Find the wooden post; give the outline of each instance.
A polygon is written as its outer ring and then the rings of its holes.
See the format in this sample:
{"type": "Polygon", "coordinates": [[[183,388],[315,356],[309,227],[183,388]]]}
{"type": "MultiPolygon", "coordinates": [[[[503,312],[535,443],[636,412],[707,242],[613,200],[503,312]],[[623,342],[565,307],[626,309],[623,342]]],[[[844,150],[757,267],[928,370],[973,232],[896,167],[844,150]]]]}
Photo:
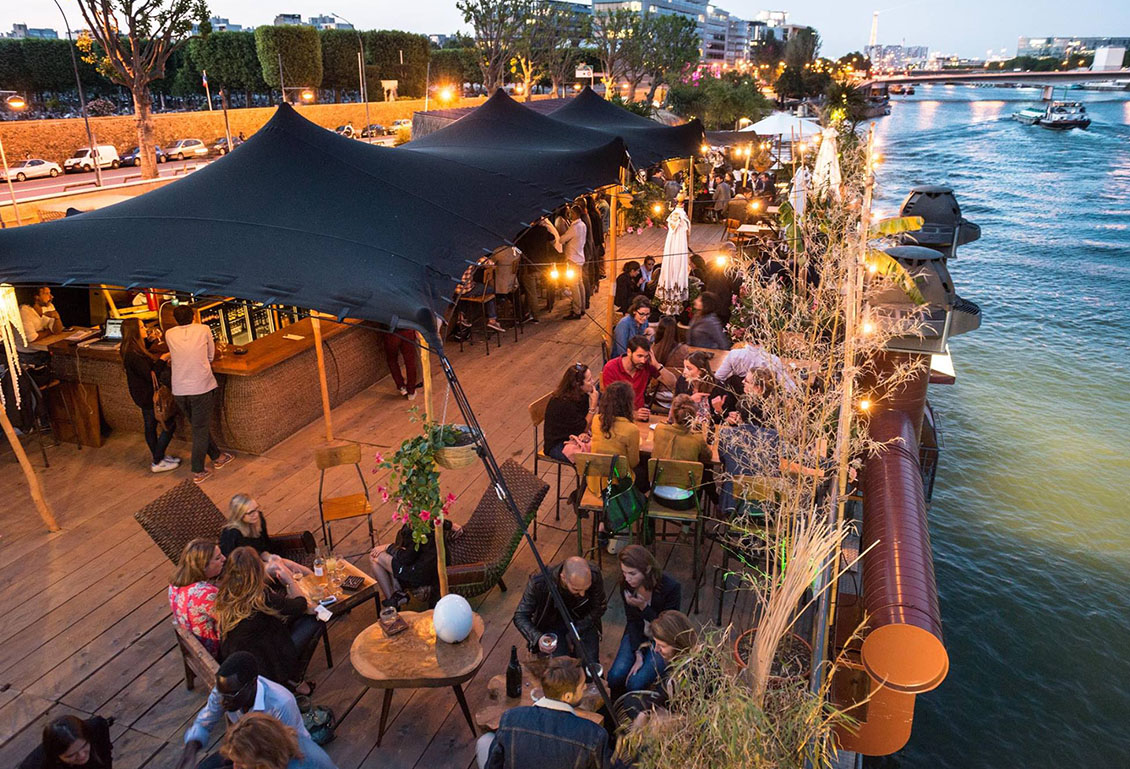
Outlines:
{"type": "Polygon", "coordinates": [[[689,160],[688,173],[688,193],[687,206],[688,218],[693,224],[693,212],[695,196],[694,175],[695,157],[692,155],[689,160]]]}
{"type": "MultiPolygon", "coordinates": [[[[608,303],[606,333],[610,352],[613,344],[613,330],[616,322],[614,301],[615,291],[615,282],[619,274],[617,251],[618,209],[618,195],[622,189],[618,184],[613,190],[610,201],[610,220],[608,251],[608,276],[612,285],[607,292],[608,303]]],[[[621,180],[623,177],[623,170],[621,170],[621,180]]]]}
{"type": "Polygon", "coordinates": [[[439,587],[440,597],[447,595],[449,591],[448,582],[448,576],[446,570],[446,563],[445,544],[443,536],[443,525],[441,519],[436,519],[435,524],[435,532],[437,555],[437,565],[439,580],[439,587]]]}
{"type": "Polygon", "coordinates": [[[430,348],[424,336],[417,331],[417,337],[420,345],[421,367],[421,371],[423,383],[424,403],[426,420],[429,422],[433,421],[432,388],[432,383],[430,353],[430,348]]]}
{"type": "Polygon", "coordinates": [[[37,476],[27,457],[4,408],[0,405],[0,424],[14,452],[27,480],[30,494],[39,514],[50,532],[57,532],[61,530],[43,496],[42,489],[37,476]]]}
{"type": "Polygon", "coordinates": [[[320,320],[315,314],[311,313],[310,318],[312,323],[318,372],[326,434],[326,440],[331,443],[334,441],[328,387],[326,375],[320,320]]]}

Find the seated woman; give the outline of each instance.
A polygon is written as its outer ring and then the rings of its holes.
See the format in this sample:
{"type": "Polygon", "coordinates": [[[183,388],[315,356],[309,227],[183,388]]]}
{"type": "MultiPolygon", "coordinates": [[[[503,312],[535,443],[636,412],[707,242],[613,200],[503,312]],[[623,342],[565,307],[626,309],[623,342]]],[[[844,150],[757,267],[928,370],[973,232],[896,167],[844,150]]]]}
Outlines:
{"type": "Polygon", "coordinates": [[[674,684],[671,677],[673,666],[681,656],[695,647],[698,642],[697,632],[687,616],[678,610],[668,610],[660,613],[649,625],[653,653],[665,663],[662,675],[645,690],[629,692],[617,701],[615,710],[620,718],[633,721],[636,727],[641,725],[640,717],[659,708],[667,708],[674,693],[674,684]]]}
{"type": "Polygon", "coordinates": [[[738,506],[733,491],[733,478],[737,476],[753,476],[777,473],[780,460],[777,433],[765,412],[765,403],[775,392],[776,378],[772,370],[764,368],[754,368],[747,373],[743,381],[744,393],[735,410],[728,411],[718,434],[718,452],[724,480],[721,486],[719,509],[724,516],[731,516],[738,506]]]}
{"type": "Polygon", "coordinates": [[[620,591],[624,601],[626,622],[624,634],[617,654],[608,672],[607,678],[613,698],[617,698],[625,692],[646,689],[659,679],[666,667],[666,661],[655,653],[654,647],[646,640],[645,623],[653,622],[663,611],[679,609],[681,602],[681,585],[670,576],[663,573],[651,553],[644,547],[632,544],[623,549],[618,555],[621,574],[620,591]]]}
{"type": "Polygon", "coordinates": [[[602,769],[607,766],[608,734],[603,727],[577,714],[575,708],[583,699],[586,686],[584,671],[576,660],[567,656],[545,660],[533,660],[529,670],[540,682],[544,695],[532,705],[512,708],[502,714],[497,732],[488,732],[479,737],[476,748],[476,761],[479,769],[528,769],[536,765],[540,769],[602,769]]]}
{"type": "MultiPolygon", "coordinates": [[[[666,315],[658,321],[652,349],[652,354],[656,364],[664,368],[674,371],[681,371],[685,360],[690,351],[688,347],[678,339],[678,321],[674,316],[666,315]]],[[[674,396],[673,388],[661,380],[655,394],[656,405],[661,409],[668,409],[674,396]]]]}
{"type": "Polygon", "coordinates": [[[631,302],[634,297],[643,294],[640,285],[641,266],[639,262],[633,260],[625,263],[620,274],[615,279],[614,304],[618,312],[622,314],[627,313],[631,302]]]}
{"type": "Polygon", "coordinates": [[[566,370],[547,405],[544,417],[543,429],[545,454],[556,459],[572,462],[572,456],[581,451],[588,451],[590,444],[590,424],[595,413],[599,395],[596,390],[594,377],[589,367],[581,363],[575,363],[566,370]]]}
{"type": "Polygon", "coordinates": [[[279,571],[279,576],[286,592],[270,587],[262,559],[253,548],[245,546],[234,549],[229,557],[220,582],[214,609],[220,637],[221,660],[238,651],[248,651],[258,660],[261,675],[293,690],[301,682],[322,630],[321,624],[311,614],[314,605],[302,595],[288,570],[279,571]]]}
{"type": "MultiPolygon", "coordinates": [[[[418,545],[413,541],[411,524],[405,523],[398,532],[395,541],[389,545],[379,544],[370,551],[369,558],[373,574],[384,596],[381,606],[399,608],[410,601],[409,591],[417,595],[423,600],[433,603],[438,597],[438,554],[433,535],[425,542],[418,545]]],[[[449,519],[444,519],[445,544],[462,535],[462,528],[449,519]]],[[[450,547],[444,551],[450,556],[450,547]]]]}
{"type": "Polygon", "coordinates": [[[682,373],[676,381],[674,392],[676,396],[684,394],[689,395],[695,403],[700,417],[714,421],[720,421],[724,410],[728,405],[732,408],[737,399],[729,388],[719,383],[714,376],[710,365],[711,353],[697,350],[690,353],[684,360],[682,373]]]}
{"type": "Polygon", "coordinates": [[[44,727],[42,741],[19,765],[17,769],[112,769],[112,756],[109,729],[112,721],[98,716],[82,720],[70,714],[54,718],[44,727]]]}
{"type": "Polygon", "coordinates": [[[294,729],[285,725],[269,712],[253,711],[243,715],[234,723],[229,726],[218,753],[234,767],[261,769],[336,769],[326,752],[308,737],[300,737],[294,729]]]}
{"type": "MultiPolygon", "coordinates": [[[[651,458],[698,462],[704,465],[703,487],[710,492],[712,483],[707,481],[706,470],[712,458],[704,433],[694,425],[699,416],[698,408],[689,394],[676,395],[671,407],[668,423],[656,425],[651,458]]],[[[694,509],[693,491],[665,484],[661,480],[650,492],[672,509],[694,509]]]]}
{"type": "MultiPolygon", "coordinates": [[[[596,416],[592,420],[591,453],[619,455],[627,457],[629,470],[639,481],[646,483],[646,473],[636,473],[640,460],[640,433],[634,421],[634,392],[627,382],[612,382],[599,397],[596,416]]],[[[590,491],[596,494],[601,492],[600,478],[590,477],[588,481],[590,491]]]]}
{"type": "Polygon", "coordinates": [[[692,347],[698,347],[725,350],[730,349],[730,343],[726,335],[719,317],[719,301],[717,296],[707,290],[694,299],[694,313],[687,331],[687,344],[692,347]]]}
{"type": "Polygon", "coordinates": [[[218,589],[216,582],[221,573],[226,560],[215,540],[201,538],[190,541],[184,549],[168,590],[173,616],[178,625],[190,631],[213,656],[218,658],[220,651],[220,639],[214,615],[214,606],[218,589]]]}
{"type": "MultiPolygon", "coordinates": [[[[247,546],[254,548],[262,557],[270,576],[281,581],[281,572],[285,570],[291,577],[299,575],[304,576],[312,573],[308,567],[277,555],[281,543],[269,536],[266,521],[258,502],[249,495],[240,493],[233,496],[229,504],[228,521],[221,530],[219,541],[220,550],[227,557],[238,547],[247,546]]],[[[314,541],[310,532],[302,532],[303,543],[314,541]]]]}

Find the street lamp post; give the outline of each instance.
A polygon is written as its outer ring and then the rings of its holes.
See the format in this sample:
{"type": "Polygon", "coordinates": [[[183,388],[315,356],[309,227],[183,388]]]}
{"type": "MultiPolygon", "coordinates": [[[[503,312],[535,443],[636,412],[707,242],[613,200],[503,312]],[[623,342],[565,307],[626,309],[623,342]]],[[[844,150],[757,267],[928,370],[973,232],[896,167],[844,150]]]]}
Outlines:
{"type": "Polygon", "coordinates": [[[371,123],[369,113],[369,103],[367,93],[367,77],[364,64],[364,54],[363,39],[361,34],[351,22],[338,14],[331,12],[331,15],[352,26],[357,35],[359,46],[359,84],[361,93],[361,97],[364,103],[365,122],[363,132],[368,134],[371,123]]]}
{"type": "Polygon", "coordinates": [[[68,45],[80,103],[80,109],[83,117],[91,155],[94,159],[95,184],[100,188],[103,184],[101,170],[96,153],[95,142],[89,120],[84,92],[78,70],[71,30],[66,16],[58,0],[53,0],[64,20],[67,33],[68,45]]]}
{"type": "MultiPolygon", "coordinates": [[[[23,225],[20,215],[12,181],[11,173],[6,160],[6,155],[3,144],[2,137],[0,137],[0,163],[3,169],[6,182],[11,197],[13,210],[17,226],[23,225]]],[[[26,106],[26,101],[15,96],[7,98],[6,102],[9,108],[15,110],[23,110],[26,106]]],[[[2,215],[0,216],[0,227],[4,227],[2,215]]]]}

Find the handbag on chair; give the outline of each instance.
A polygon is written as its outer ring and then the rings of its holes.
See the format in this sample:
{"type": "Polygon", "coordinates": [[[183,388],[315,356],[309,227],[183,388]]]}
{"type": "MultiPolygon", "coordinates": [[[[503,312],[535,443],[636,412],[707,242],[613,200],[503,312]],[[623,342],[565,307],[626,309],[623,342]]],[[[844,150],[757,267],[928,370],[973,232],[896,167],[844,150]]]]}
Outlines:
{"type": "Polygon", "coordinates": [[[604,520],[607,531],[611,534],[618,534],[630,529],[633,524],[642,516],[646,505],[646,498],[635,486],[631,477],[621,477],[617,468],[619,455],[613,455],[608,483],[602,493],[604,520]]]}

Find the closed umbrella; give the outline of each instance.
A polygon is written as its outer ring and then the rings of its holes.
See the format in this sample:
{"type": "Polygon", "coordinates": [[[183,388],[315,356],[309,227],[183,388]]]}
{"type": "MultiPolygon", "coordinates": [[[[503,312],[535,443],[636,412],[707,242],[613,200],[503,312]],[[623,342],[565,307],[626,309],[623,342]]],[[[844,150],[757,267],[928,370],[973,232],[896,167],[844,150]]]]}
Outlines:
{"type": "Polygon", "coordinates": [[[667,219],[668,231],[664,248],[664,258],[655,297],[660,300],[660,312],[664,315],[674,315],[680,313],[688,297],[689,270],[688,247],[690,220],[682,205],[677,205],[667,219]]]}
{"type": "Polygon", "coordinates": [[[836,133],[835,129],[829,128],[823,131],[821,145],[817,155],[812,173],[812,189],[817,192],[828,190],[834,196],[839,197],[842,177],[837,148],[836,133]]]}
{"type": "Polygon", "coordinates": [[[796,172],[793,177],[788,197],[790,205],[793,208],[795,219],[799,220],[803,217],[807,195],[811,185],[811,176],[809,171],[805,167],[801,166],[796,172]]]}

